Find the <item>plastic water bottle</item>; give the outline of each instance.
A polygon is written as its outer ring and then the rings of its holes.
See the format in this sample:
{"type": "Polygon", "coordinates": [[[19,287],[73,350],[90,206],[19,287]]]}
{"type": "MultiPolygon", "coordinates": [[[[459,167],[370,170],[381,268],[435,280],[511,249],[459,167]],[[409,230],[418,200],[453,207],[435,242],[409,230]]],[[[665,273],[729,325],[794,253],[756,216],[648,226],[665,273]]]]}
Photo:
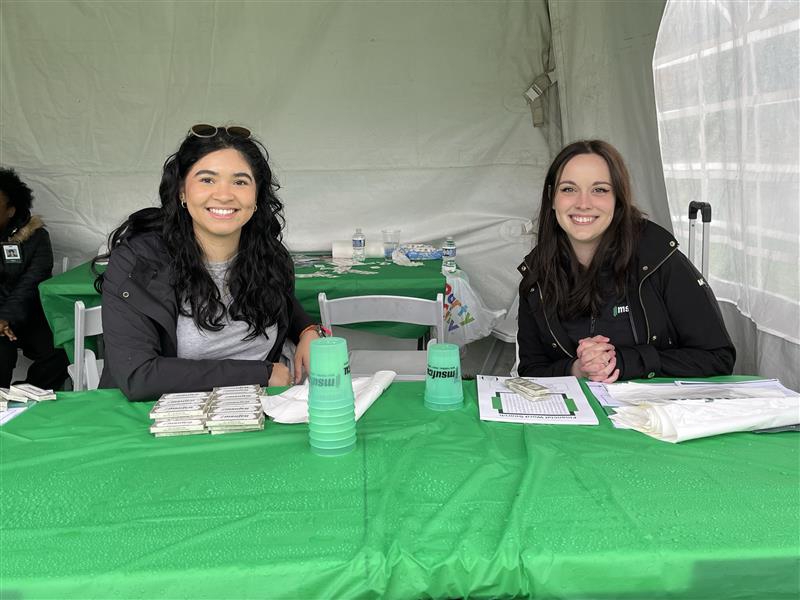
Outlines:
{"type": "Polygon", "coordinates": [[[356,262],[363,262],[365,258],[365,251],[366,241],[365,236],[360,228],[357,228],[352,237],[352,242],[353,260],[356,262]]]}
{"type": "Polygon", "coordinates": [[[456,260],[456,255],[457,249],[456,244],[452,236],[448,236],[445,241],[442,247],[442,267],[444,272],[452,273],[457,270],[456,260]]]}

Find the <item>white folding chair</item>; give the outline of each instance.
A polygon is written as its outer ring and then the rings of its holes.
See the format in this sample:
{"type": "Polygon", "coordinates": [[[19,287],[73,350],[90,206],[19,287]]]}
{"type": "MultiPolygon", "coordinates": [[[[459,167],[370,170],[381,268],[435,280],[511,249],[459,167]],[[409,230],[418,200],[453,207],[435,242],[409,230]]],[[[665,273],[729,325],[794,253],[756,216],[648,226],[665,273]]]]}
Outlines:
{"type": "Polygon", "coordinates": [[[68,366],[68,372],[73,382],[73,390],[78,391],[97,389],[104,362],[97,359],[94,352],[84,347],[86,337],[101,335],[103,332],[100,306],[87,309],[82,301],[76,301],[74,305],[74,363],[68,366]]]}
{"type": "MultiPolygon", "coordinates": [[[[427,325],[435,329],[435,339],[431,339],[429,344],[444,338],[444,313],[443,294],[438,294],[436,300],[427,300],[411,297],[380,295],[356,296],[328,300],[325,293],[321,292],[318,296],[322,325],[329,330],[335,325],[342,325],[380,321],[427,325]]],[[[425,380],[427,366],[427,354],[425,350],[356,350],[351,352],[350,358],[351,374],[355,376],[370,376],[380,370],[391,370],[397,372],[396,381],[425,380]]]]}
{"type": "MultiPolygon", "coordinates": [[[[505,316],[497,324],[491,332],[493,338],[492,343],[480,371],[480,374],[490,375],[495,367],[500,356],[503,350],[503,346],[498,344],[498,341],[513,344],[517,343],[518,322],[519,294],[516,294],[512,303],[505,316]]],[[[516,360],[510,373],[515,377],[519,361],[517,348],[516,353],[516,360]]]]}

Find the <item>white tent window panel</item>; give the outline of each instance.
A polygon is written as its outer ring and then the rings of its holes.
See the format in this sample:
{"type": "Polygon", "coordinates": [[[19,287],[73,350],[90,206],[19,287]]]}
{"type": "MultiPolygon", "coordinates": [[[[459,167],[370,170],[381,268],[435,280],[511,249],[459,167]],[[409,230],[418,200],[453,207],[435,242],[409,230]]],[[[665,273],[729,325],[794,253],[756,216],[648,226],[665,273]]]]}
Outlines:
{"type": "Polygon", "coordinates": [[[718,298],[734,303],[760,330],[800,345],[800,151],[800,2],[697,1],[667,2],[654,53],[654,79],[661,150],[672,221],[678,239],[688,239],[687,206],[693,199],[711,203],[713,210],[710,246],[710,282],[718,298]]]}

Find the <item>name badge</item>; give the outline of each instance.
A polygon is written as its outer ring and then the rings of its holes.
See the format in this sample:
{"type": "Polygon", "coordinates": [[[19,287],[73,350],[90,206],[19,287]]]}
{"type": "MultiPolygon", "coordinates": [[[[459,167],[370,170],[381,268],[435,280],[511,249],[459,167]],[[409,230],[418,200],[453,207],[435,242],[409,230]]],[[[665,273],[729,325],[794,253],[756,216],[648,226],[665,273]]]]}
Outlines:
{"type": "Polygon", "coordinates": [[[21,250],[19,245],[15,243],[2,243],[4,261],[7,263],[21,263],[22,261],[21,250]]]}

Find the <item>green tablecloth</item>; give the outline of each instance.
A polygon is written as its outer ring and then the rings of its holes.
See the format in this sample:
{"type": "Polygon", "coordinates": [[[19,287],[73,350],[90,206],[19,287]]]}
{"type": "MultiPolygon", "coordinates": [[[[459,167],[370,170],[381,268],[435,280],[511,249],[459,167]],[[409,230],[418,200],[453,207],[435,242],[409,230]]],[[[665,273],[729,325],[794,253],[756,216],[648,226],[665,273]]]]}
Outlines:
{"type": "Polygon", "coordinates": [[[478,420],[474,382],[465,382],[466,408],[452,413],[435,413],[422,407],[423,383],[395,383],[359,421],[357,450],[342,458],[319,458],[307,446],[307,426],[267,424],[264,431],[220,436],[196,436],[155,439],[148,433],[150,404],[130,404],[115,390],[60,394],[57,402],[39,404],[0,429],[2,496],[0,597],[7,598],[268,598],[419,598],[423,597],[648,598],[797,598],[800,591],[800,438],[795,434],[734,434],[670,445],[633,432],[613,429],[598,407],[600,427],[486,423],[478,420]]]}
{"type": "MultiPolygon", "coordinates": [[[[325,291],[330,299],[353,295],[383,294],[435,299],[438,293],[444,293],[446,280],[441,271],[441,261],[427,261],[420,267],[412,268],[386,264],[381,260],[369,259],[362,270],[375,271],[377,275],[346,274],[333,278],[297,278],[296,283],[296,296],[304,308],[315,320],[319,321],[318,293],[325,291]]],[[[100,305],[100,297],[93,288],[94,278],[88,262],[73,269],[42,282],[39,289],[43,309],[53,332],[55,345],[63,347],[72,361],[74,339],[74,302],[81,299],[87,307],[100,305]]],[[[359,329],[402,338],[416,339],[426,334],[427,327],[392,323],[379,323],[354,326],[359,329]]],[[[312,267],[297,268],[297,274],[311,273],[318,270],[312,267]]]]}

